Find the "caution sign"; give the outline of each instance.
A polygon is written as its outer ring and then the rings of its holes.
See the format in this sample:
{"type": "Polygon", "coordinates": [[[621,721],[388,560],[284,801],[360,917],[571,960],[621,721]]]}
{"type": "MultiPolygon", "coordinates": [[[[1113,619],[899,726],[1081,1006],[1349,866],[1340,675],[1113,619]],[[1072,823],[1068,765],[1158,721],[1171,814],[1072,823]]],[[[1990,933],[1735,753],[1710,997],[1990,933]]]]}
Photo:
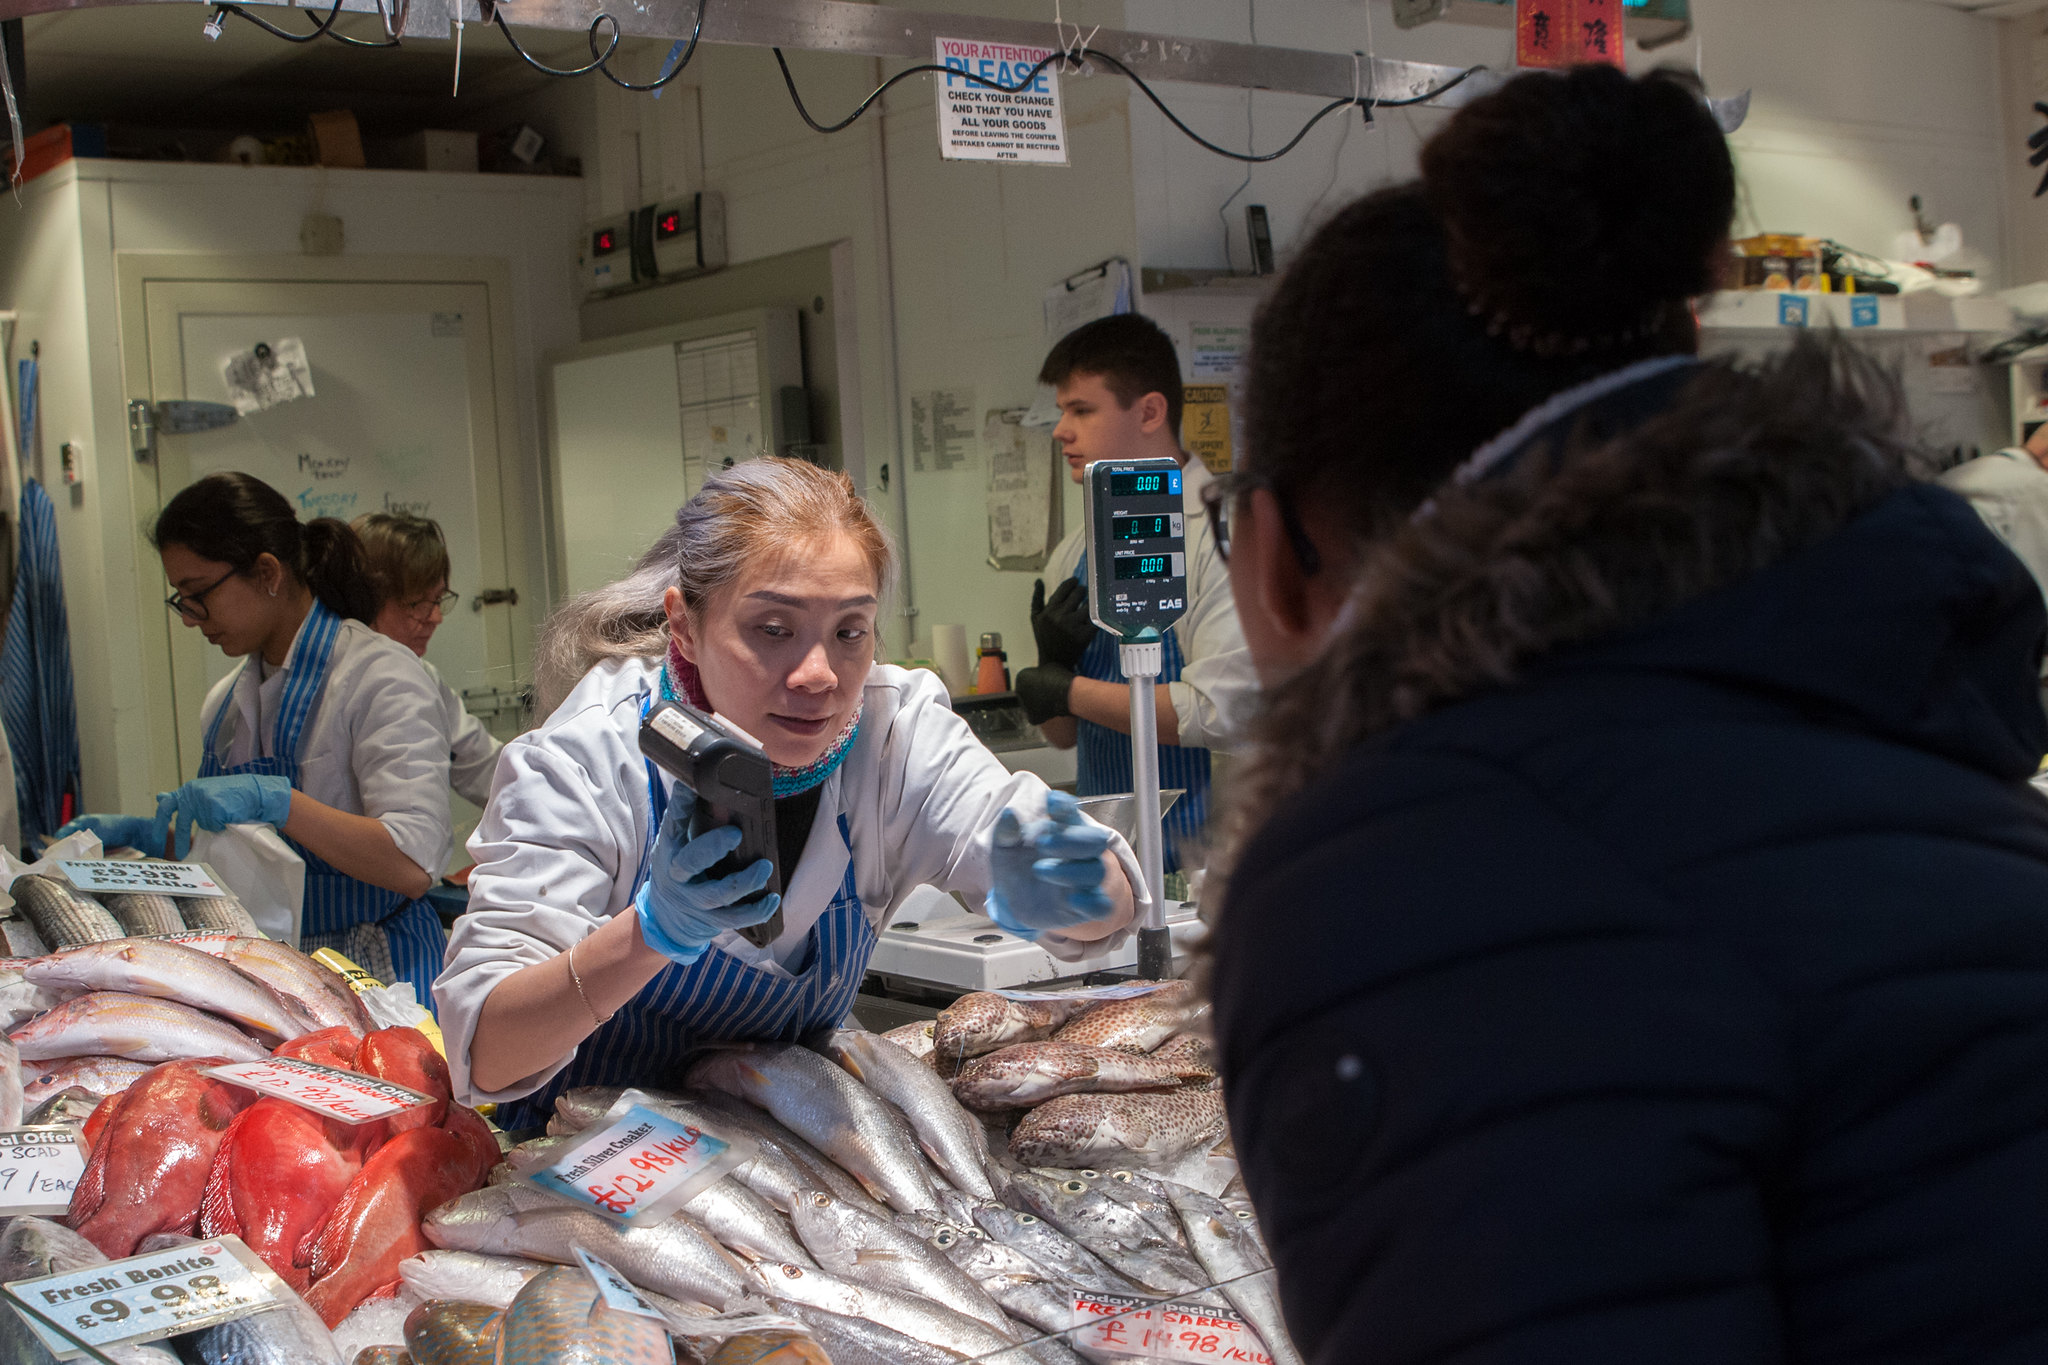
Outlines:
{"type": "Polygon", "coordinates": [[[1227,385],[1221,384],[1187,384],[1183,388],[1182,445],[1187,451],[1200,459],[1211,473],[1219,475],[1229,472],[1232,467],[1233,450],[1227,385]]]}
{"type": "Polygon", "coordinates": [[[935,39],[935,61],[948,70],[939,81],[936,100],[940,148],[944,159],[1066,165],[1068,157],[1056,62],[1041,66],[1055,49],[940,37],[935,39]]]}

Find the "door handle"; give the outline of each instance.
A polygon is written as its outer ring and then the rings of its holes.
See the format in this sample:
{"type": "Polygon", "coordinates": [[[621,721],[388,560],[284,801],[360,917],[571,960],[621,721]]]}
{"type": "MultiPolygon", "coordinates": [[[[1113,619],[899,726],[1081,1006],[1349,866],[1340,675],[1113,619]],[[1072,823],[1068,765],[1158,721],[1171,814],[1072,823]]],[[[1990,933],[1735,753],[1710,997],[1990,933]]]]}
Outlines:
{"type": "Polygon", "coordinates": [[[127,406],[132,449],[139,464],[155,462],[158,434],[179,435],[214,430],[231,425],[239,419],[239,412],[231,405],[195,400],[169,400],[155,403],[142,399],[134,399],[127,406]]]}
{"type": "Polygon", "coordinates": [[[485,606],[498,605],[518,605],[519,596],[516,588],[485,589],[472,599],[472,610],[479,613],[485,606]]]}

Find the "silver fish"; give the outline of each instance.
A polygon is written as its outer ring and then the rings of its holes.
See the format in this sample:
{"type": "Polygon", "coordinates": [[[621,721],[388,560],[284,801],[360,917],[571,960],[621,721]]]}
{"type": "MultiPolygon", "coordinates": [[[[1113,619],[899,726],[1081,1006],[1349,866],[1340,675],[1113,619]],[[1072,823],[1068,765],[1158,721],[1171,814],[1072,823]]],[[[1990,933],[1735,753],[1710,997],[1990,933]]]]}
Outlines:
{"type": "Polygon", "coordinates": [[[934,1026],[934,1054],[951,1064],[1016,1043],[1050,1037],[1062,1026],[1092,1010],[1099,1003],[1093,1000],[1052,996],[1030,1001],[1016,1001],[990,992],[975,992],[962,996],[939,1014],[934,1026]]]}
{"type": "Polygon", "coordinates": [[[1175,1295],[1200,1289],[1208,1283],[1202,1268],[1182,1246],[1160,1237],[1140,1214],[1112,1199],[1078,1177],[1059,1183],[1033,1174],[1016,1176],[1011,1189],[1030,1209],[1148,1290],[1175,1295]]]}
{"type": "Polygon", "coordinates": [[[1212,1147],[1226,1129],[1221,1091],[1192,1087],[1164,1093],[1074,1094],[1056,1098],[1026,1113],[1010,1136],[1011,1155],[1031,1166],[1106,1168],[1169,1161],[1212,1147]]]}
{"type": "Polygon", "coordinates": [[[79,1088],[99,1097],[120,1093],[150,1069],[148,1064],[117,1057],[88,1055],[64,1058],[29,1064],[23,1068],[25,1103],[36,1104],[66,1089],[79,1088]]]}
{"type": "Polygon", "coordinates": [[[21,1062],[17,1048],[10,1040],[0,1039],[0,1128],[11,1129],[20,1126],[24,1111],[24,1092],[21,1062]]]}
{"type": "Polygon", "coordinates": [[[556,1266],[529,1280],[500,1320],[496,1365],[671,1365],[673,1354],[666,1328],[655,1320],[609,1307],[600,1297],[596,1283],[579,1267],[556,1266]]]}
{"type": "Polygon", "coordinates": [[[646,1100],[655,1103],[677,1105],[684,1103],[684,1097],[678,1093],[645,1087],[605,1086],[583,1086],[570,1089],[557,1096],[548,1128],[550,1136],[581,1132],[603,1119],[631,1088],[646,1100]]]}
{"type": "Polygon", "coordinates": [[[724,1309],[746,1295],[754,1283],[743,1264],[693,1221],[680,1214],[646,1227],[622,1226],[598,1214],[581,1210],[563,1199],[529,1187],[502,1185],[471,1192],[432,1211],[422,1222],[422,1233],[436,1247],[571,1264],[578,1245],[613,1265],[634,1284],[680,1299],[692,1299],[724,1309]]]}
{"type": "Polygon", "coordinates": [[[833,1365],[957,1365],[963,1358],[959,1353],[910,1337],[885,1326],[859,1318],[851,1317],[791,1300],[773,1300],[775,1307],[801,1321],[828,1355],[833,1365]]]}
{"type": "Polygon", "coordinates": [[[130,936],[184,933],[188,927],[180,914],[177,902],[171,897],[155,894],[109,893],[102,896],[102,903],[130,936]]]}
{"type": "Polygon", "coordinates": [[[1208,1013],[1208,1002],[1197,999],[1191,982],[1172,981],[1144,995],[1105,1003],[1085,1016],[1063,1026],[1053,1037],[1057,1041],[1145,1054],[1208,1013]]]}
{"type": "Polygon", "coordinates": [[[1177,1087],[1184,1079],[1209,1077],[1211,1070],[1113,1049],[1056,1041],[1016,1044],[966,1062],[952,1079],[953,1090],[963,1105],[984,1112],[1032,1107],[1064,1094],[1141,1091],[1177,1087]]]}
{"type": "Polygon", "coordinates": [[[896,1046],[867,1031],[841,1029],[832,1035],[827,1050],[847,1071],[903,1113],[915,1132],[920,1146],[957,1190],[977,1200],[996,1197],[988,1172],[989,1148],[983,1124],[964,1111],[954,1093],[932,1070],[896,1046]]]}
{"type": "MultiPolygon", "coordinates": [[[[81,1235],[57,1223],[37,1217],[19,1216],[0,1219],[0,1282],[27,1279],[103,1265],[109,1259],[81,1235]]],[[[54,1365],[55,1359],[15,1310],[0,1310],[0,1360],[10,1365],[54,1365]]],[[[142,1346],[113,1348],[106,1353],[120,1365],[179,1365],[178,1357],[166,1342],[142,1346]]]]}
{"type": "Polygon", "coordinates": [[[883,1039],[905,1050],[913,1057],[921,1060],[929,1056],[933,1050],[936,1024],[936,1019],[919,1021],[897,1027],[878,1035],[883,1039]]]}
{"type": "Polygon", "coordinates": [[[1263,1248],[1240,1219],[1216,1199],[1193,1189],[1170,1185],[1172,1205],[1180,1214],[1192,1249],[1205,1270],[1234,1308],[1246,1318],[1267,1348],[1276,1365],[1302,1365],[1302,1358],[1288,1336],[1272,1266],[1263,1248]]]}
{"type": "Polygon", "coordinates": [[[1012,1339],[980,1321],[923,1297],[855,1283],[818,1267],[789,1263],[756,1267],[760,1283],[774,1298],[788,1299],[848,1317],[866,1319],[913,1338],[977,1360],[987,1357],[1009,1360],[1027,1359],[1021,1352],[1014,1356],[998,1355],[1016,1347],[1012,1339]]]}
{"type": "Polygon", "coordinates": [[[250,938],[260,937],[262,932],[240,900],[223,886],[223,895],[217,896],[177,898],[177,909],[186,927],[193,931],[219,933],[250,938]]]}
{"type": "Polygon", "coordinates": [[[319,1027],[310,1013],[302,1006],[227,961],[185,945],[161,939],[131,938],[67,949],[22,967],[23,978],[45,988],[68,992],[111,991],[175,1001],[224,1017],[250,1029],[263,1031],[283,1041],[296,1038],[319,1027]]]}
{"type": "Polygon", "coordinates": [[[824,1188],[847,1201],[872,1212],[886,1213],[886,1206],[869,1195],[868,1189],[810,1142],[776,1119],[772,1114],[738,1096],[717,1090],[702,1089],[693,1091],[691,1098],[720,1113],[758,1143],[772,1145],[805,1172],[810,1188],[824,1188]]]}
{"type": "Polygon", "coordinates": [[[987,1236],[970,1236],[950,1228],[941,1230],[929,1243],[968,1275],[1011,1316],[1047,1332],[1060,1333],[1072,1327],[1071,1293],[1035,1262],[1016,1249],[987,1236]]]}
{"type": "Polygon", "coordinates": [[[15,878],[9,892],[43,941],[54,949],[121,938],[125,932],[117,920],[96,900],[56,878],[39,874],[28,874],[15,878]]]}
{"type": "Polygon", "coordinates": [[[547,1267],[544,1262],[465,1251],[428,1250],[401,1261],[399,1271],[404,1289],[422,1300],[443,1299],[487,1304],[498,1309],[507,1308],[527,1281],[547,1267]]]}
{"type": "Polygon", "coordinates": [[[150,997],[99,990],[70,1000],[10,1034],[26,1061],[89,1055],[110,1055],[151,1063],[187,1058],[222,1057],[238,1061],[261,1061],[271,1053],[228,1022],[188,1006],[150,997]]]}
{"type": "Polygon", "coordinates": [[[19,970],[30,959],[10,959],[10,965],[0,971],[0,1029],[12,1029],[61,1002],[62,996],[26,981],[19,970]]]}
{"type": "Polygon", "coordinates": [[[1171,1190],[1181,1187],[1147,1172],[1129,1169],[1101,1173],[1085,1170],[1049,1172],[1051,1178],[1063,1179],[1074,1176],[1089,1180],[1096,1189],[1139,1214],[1154,1234],[1185,1248],[1188,1244],[1180,1215],[1171,1202],[1171,1190]]]}
{"type": "Polygon", "coordinates": [[[23,1126],[41,1126],[84,1123],[104,1099],[76,1086],[54,1093],[24,1115],[23,1126]]]}
{"type": "Polygon", "coordinates": [[[304,1006],[321,1028],[343,1026],[361,1036],[377,1027],[349,984],[337,973],[288,945],[264,938],[240,937],[227,940],[221,955],[241,969],[304,1006]]]}
{"type": "Polygon", "coordinates": [[[691,1070],[691,1082],[732,1093],[769,1111],[781,1122],[812,1143],[865,1186],[871,1194],[900,1211],[933,1212],[939,1207],[919,1158],[914,1137],[904,1117],[838,1067],[805,1047],[751,1047],[723,1048],[699,1060],[691,1070]]]}
{"type": "Polygon", "coordinates": [[[916,1235],[821,1192],[801,1203],[792,1217],[798,1234],[822,1267],[862,1285],[920,1295],[975,1318],[1004,1336],[1015,1336],[1001,1307],[985,1294],[974,1279],[916,1235]]]}
{"type": "Polygon", "coordinates": [[[1097,1292],[1123,1295],[1142,1294],[1142,1287],[1118,1274],[1086,1248],[1049,1223],[1033,1214],[993,1204],[976,1209],[976,1224],[991,1238],[1027,1256],[1053,1278],[1072,1287],[1097,1292]]]}

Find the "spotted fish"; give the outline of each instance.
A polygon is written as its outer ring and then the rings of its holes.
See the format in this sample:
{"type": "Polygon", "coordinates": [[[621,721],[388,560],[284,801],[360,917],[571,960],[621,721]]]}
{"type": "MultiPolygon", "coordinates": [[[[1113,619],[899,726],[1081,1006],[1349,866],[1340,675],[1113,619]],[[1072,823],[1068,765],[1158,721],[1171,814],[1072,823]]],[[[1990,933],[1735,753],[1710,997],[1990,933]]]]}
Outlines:
{"type": "Polygon", "coordinates": [[[1197,999],[1191,982],[1171,981],[1144,995],[1107,1003],[1060,1028],[1054,1040],[1135,1053],[1148,1053],[1208,1013],[1208,1003],[1197,999]]]}

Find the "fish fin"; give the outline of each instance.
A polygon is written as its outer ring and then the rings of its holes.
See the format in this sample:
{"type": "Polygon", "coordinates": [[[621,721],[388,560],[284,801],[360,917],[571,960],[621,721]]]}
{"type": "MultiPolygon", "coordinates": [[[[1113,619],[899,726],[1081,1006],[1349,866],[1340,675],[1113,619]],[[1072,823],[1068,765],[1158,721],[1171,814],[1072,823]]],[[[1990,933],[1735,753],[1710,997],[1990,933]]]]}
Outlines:
{"type": "Polygon", "coordinates": [[[73,1193],[66,1221],[75,1230],[79,1230],[99,1210],[105,1199],[105,1171],[107,1156],[107,1144],[94,1144],[83,1173],[73,1193]]]}
{"type": "Polygon", "coordinates": [[[232,1176],[234,1151],[237,1135],[249,1110],[245,1110],[230,1126],[223,1138],[210,1171],[200,1207],[200,1226],[202,1235],[209,1237],[232,1235],[239,1237],[243,1232],[234,1208],[232,1176]]]}

